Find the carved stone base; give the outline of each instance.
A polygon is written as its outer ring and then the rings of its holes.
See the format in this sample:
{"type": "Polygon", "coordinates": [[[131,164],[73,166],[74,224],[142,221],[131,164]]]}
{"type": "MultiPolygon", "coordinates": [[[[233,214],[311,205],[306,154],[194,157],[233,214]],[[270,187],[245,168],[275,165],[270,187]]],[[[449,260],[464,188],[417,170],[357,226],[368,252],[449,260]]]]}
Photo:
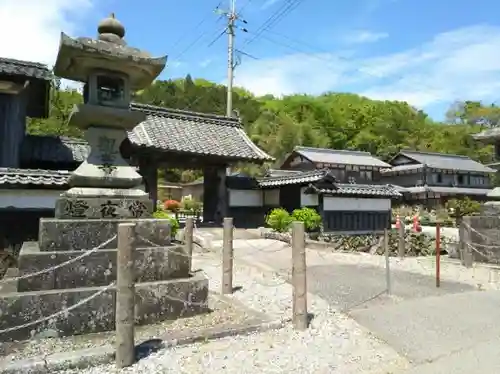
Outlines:
{"type": "Polygon", "coordinates": [[[71,175],[69,181],[70,186],[87,187],[122,188],[134,188],[141,184],[142,178],[140,174],[122,158],[120,151],[120,145],[127,135],[124,129],[116,129],[116,128],[92,126],[86,130],[85,136],[91,148],[89,156],[71,175]]]}
{"type": "Polygon", "coordinates": [[[116,190],[110,190],[95,196],[71,194],[71,189],[56,201],[55,213],[55,217],[61,219],[98,219],[102,218],[113,219],[148,218],[152,217],[153,207],[153,203],[149,198],[147,194],[140,190],[123,190],[121,194],[116,190]],[[127,197],[126,191],[131,192],[127,197]],[[142,193],[136,192],[134,195],[133,191],[139,191],[142,193]]]}

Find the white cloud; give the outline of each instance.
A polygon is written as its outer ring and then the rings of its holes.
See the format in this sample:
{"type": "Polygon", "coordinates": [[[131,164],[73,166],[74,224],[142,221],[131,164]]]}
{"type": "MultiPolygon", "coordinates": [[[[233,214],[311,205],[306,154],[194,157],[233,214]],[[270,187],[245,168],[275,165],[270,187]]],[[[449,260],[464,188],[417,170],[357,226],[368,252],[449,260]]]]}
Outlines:
{"type": "Polygon", "coordinates": [[[317,94],[326,91],[353,91],[377,99],[402,100],[421,108],[437,104],[450,103],[457,99],[484,100],[498,101],[500,90],[500,27],[480,25],[458,29],[436,35],[433,39],[419,46],[387,55],[375,56],[368,58],[340,58],[334,54],[310,55],[287,55],[282,57],[248,62],[237,69],[236,83],[259,95],[270,93],[277,95],[301,92],[317,94]]]}
{"type": "Polygon", "coordinates": [[[348,35],[344,38],[344,42],[351,44],[373,43],[386,38],[390,35],[384,32],[374,32],[367,30],[359,30],[348,35]]]}
{"type": "Polygon", "coordinates": [[[61,31],[70,34],[76,31],[76,22],[91,6],[91,0],[0,0],[0,39],[0,56],[5,57],[45,63],[51,65],[55,62],[61,31]]]}
{"type": "Polygon", "coordinates": [[[213,62],[212,59],[208,58],[209,59],[206,59],[200,62],[200,67],[205,68],[213,62]]]}

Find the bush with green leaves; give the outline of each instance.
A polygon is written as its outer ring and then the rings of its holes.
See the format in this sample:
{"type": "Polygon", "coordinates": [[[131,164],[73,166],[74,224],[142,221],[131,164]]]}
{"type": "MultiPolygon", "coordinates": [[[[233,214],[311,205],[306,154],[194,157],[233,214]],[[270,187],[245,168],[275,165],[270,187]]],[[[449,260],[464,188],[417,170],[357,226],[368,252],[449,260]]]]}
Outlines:
{"type": "Polygon", "coordinates": [[[295,209],[292,213],[292,221],[298,221],[303,222],[306,230],[308,232],[314,231],[320,228],[322,221],[321,217],[314,208],[304,207],[300,209],[295,209]]]}
{"type": "Polygon", "coordinates": [[[203,206],[202,202],[196,200],[190,197],[184,197],[181,202],[181,206],[183,210],[194,213],[200,213],[202,210],[203,206]]]}
{"type": "Polygon", "coordinates": [[[180,227],[180,225],[177,219],[173,216],[167,212],[163,210],[158,210],[153,213],[153,217],[159,219],[167,219],[170,221],[171,231],[171,236],[174,238],[180,227]]]}
{"type": "Polygon", "coordinates": [[[269,213],[266,218],[266,223],[269,227],[275,231],[280,232],[287,232],[289,228],[292,221],[292,217],[285,209],[281,208],[276,208],[269,213]]]}
{"type": "Polygon", "coordinates": [[[460,198],[450,199],[446,204],[446,208],[450,211],[450,215],[456,219],[460,219],[464,216],[468,216],[476,214],[480,212],[481,208],[481,204],[478,202],[473,200],[468,197],[460,198]]]}

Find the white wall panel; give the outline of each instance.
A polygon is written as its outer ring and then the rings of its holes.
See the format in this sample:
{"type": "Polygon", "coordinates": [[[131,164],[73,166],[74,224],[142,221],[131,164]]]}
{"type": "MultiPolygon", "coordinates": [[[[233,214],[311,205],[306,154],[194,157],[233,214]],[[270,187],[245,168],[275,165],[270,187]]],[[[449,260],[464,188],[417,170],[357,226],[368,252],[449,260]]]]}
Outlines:
{"type": "Polygon", "coordinates": [[[387,211],[391,209],[391,199],[362,198],[330,197],[332,196],[326,197],[325,195],[324,200],[324,210],[327,211],[387,211]]]}
{"type": "Polygon", "coordinates": [[[302,207],[307,206],[317,206],[318,204],[318,195],[314,194],[305,194],[304,191],[305,191],[307,187],[302,187],[301,190],[301,205],[302,207]]]}
{"type": "Polygon", "coordinates": [[[280,204],[280,190],[278,189],[265,189],[267,190],[263,190],[263,196],[264,202],[262,203],[266,206],[279,206],[280,204]]]}
{"type": "Polygon", "coordinates": [[[263,206],[263,195],[262,190],[241,190],[229,189],[229,207],[258,207],[263,206]]]}

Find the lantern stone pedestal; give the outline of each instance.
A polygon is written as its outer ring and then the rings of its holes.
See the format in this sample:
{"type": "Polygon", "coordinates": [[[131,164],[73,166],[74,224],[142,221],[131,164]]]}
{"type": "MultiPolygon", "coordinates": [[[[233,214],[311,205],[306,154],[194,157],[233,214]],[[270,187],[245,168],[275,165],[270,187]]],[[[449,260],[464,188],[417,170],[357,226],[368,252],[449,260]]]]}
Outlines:
{"type": "Polygon", "coordinates": [[[135,316],[136,324],[147,324],[207,312],[208,280],[201,275],[190,274],[189,259],[182,246],[171,243],[170,220],[151,220],[153,204],[146,193],[138,188],[143,178],[120,155],[120,145],[129,131],[145,120],[145,113],[130,110],[130,90],[147,87],[158,75],[165,66],[166,58],[155,59],[136,49],[128,47],[123,39],[125,31],[122,25],[113,17],[100,23],[98,39],[82,38],[72,39],[63,34],[55,69],[56,74],[63,78],[85,82],[84,103],[75,107],[70,118],[70,125],[84,129],[91,151],[87,159],[70,175],[69,182],[70,188],[56,202],[54,219],[41,219],[38,242],[25,242],[21,250],[17,269],[11,269],[6,273],[13,279],[0,288],[0,330],[24,326],[0,335],[0,341],[21,340],[44,336],[64,336],[113,330],[115,326],[116,288],[108,286],[116,280],[117,232],[119,223],[136,222],[135,280],[136,300],[135,316]],[[66,313],[59,313],[73,306],[77,307],[66,313]]]}

